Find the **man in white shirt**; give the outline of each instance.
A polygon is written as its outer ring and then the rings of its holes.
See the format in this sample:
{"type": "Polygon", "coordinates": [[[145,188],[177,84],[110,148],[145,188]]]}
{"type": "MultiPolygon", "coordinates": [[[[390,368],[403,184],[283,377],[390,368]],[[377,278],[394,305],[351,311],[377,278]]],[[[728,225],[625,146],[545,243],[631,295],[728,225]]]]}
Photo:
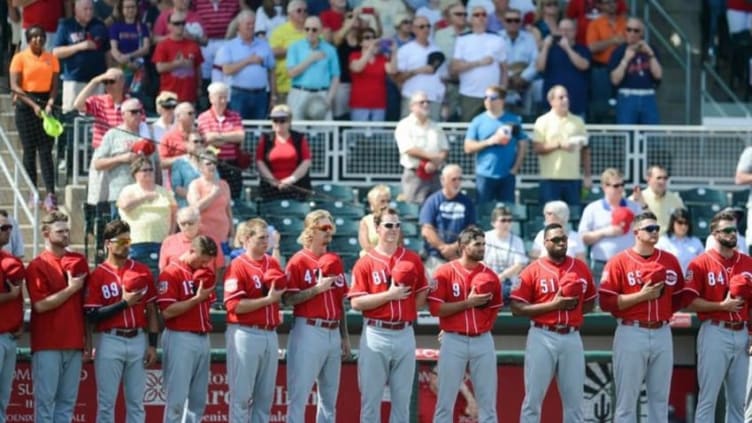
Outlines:
{"type": "Polygon", "coordinates": [[[534,91],[538,93],[536,97],[541,98],[542,80],[536,80],[538,73],[536,67],[538,48],[534,36],[529,32],[521,28],[523,17],[521,12],[516,9],[508,9],[504,16],[505,21],[504,30],[498,32],[505,42],[507,57],[508,85],[507,97],[505,103],[510,109],[523,115],[529,115],[532,111],[534,91]],[[537,89],[534,81],[538,82],[537,89]]]}

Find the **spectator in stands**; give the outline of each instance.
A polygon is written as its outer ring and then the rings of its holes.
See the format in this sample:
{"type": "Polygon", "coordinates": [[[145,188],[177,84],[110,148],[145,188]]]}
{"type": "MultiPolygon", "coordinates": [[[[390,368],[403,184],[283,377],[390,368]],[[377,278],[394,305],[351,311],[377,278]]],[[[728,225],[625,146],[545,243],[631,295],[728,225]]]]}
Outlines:
{"type": "Polygon", "coordinates": [[[505,111],[505,103],[506,91],[497,84],[486,88],[485,93],[484,104],[486,111],[473,118],[468,129],[464,144],[464,153],[476,155],[476,200],[479,204],[494,201],[514,203],[515,199],[516,178],[521,168],[527,151],[528,137],[521,127],[522,119],[518,115],[505,111]]]}
{"type": "Polygon", "coordinates": [[[593,274],[593,281],[599,286],[603,269],[607,260],[622,251],[631,247],[634,242],[634,236],[631,230],[632,218],[642,212],[642,207],[638,204],[623,197],[625,185],[623,175],[618,169],[608,168],[601,175],[601,187],[604,193],[604,198],[588,204],[583,211],[578,230],[585,245],[590,246],[590,264],[593,274]],[[631,219],[628,212],[624,208],[628,209],[632,214],[631,219]]]}
{"type": "Polygon", "coordinates": [[[189,134],[194,133],[195,113],[192,103],[184,102],[177,105],[175,109],[175,123],[171,129],[162,137],[159,146],[159,155],[162,166],[166,168],[170,168],[176,160],[186,152],[186,146],[189,134]]]}
{"type": "MultiPolygon", "coordinates": [[[[136,99],[128,99],[121,105],[122,124],[107,131],[102,139],[101,145],[94,151],[91,167],[102,173],[102,178],[94,183],[90,183],[89,190],[94,190],[93,197],[90,191],[90,198],[96,198],[109,203],[111,216],[114,219],[117,215],[117,209],[115,205],[122,189],[133,182],[130,165],[139,155],[132,151],[132,147],[139,138],[139,128],[144,111],[141,103],[136,99]]],[[[152,164],[156,166],[155,159],[152,164]]]]}
{"type": "Polygon", "coordinates": [[[260,36],[268,39],[271,34],[281,25],[287,20],[288,4],[288,0],[263,0],[256,11],[256,22],[254,32],[260,36]]]}
{"type": "MultiPolygon", "coordinates": [[[[706,13],[703,28],[707,30],[704,34],[704,39],[706,44],[708,57],[712,59],[717,55],[720,42],[723,39],[718,30],[722,16],[727,15],[727,9],[726,0],[704,0],[706,13]]],[[[752,11],[752,5],[742,0],[731,0],[736,3],[743,4],[752,11]]]]}
{"type": "Polygon", "coordinates": [[[752,30],[752,4],[743,0],[727,0],[727,7],[726,14],[730,36],[731,35],[737,34],[752,30]]]}
{"type": "Polygon", "coordinates": [[[224,82],[212,82],[207,89],[211,106],[212,107],[199,115],[197,121],[198,129],[207,145],[219,148],[218,159],[222,161],[218,169],[220,177],[230,184],[233,199],[240,198],[242,187],[242,170],[239,166],[242,153],[242,143],[245,138],[245,133],[240,115],[236,112],[227,108],[229,88],[224,82]]]}
{"type": "MultiPolygon", "coordinates": [[[[569,222],[570,218],[570,211],[567,203],[560,201],[552,201],[545,204],[543,210],[544,220],[543,227],[553,223],[559,224],[567,230],[568,243],[567,250],[567,255],[584,261],[586,260],[586,247],[579,233],[571,229],[569,222]]],[[[537,234],[530,249],[529,253],[530,259],[535,259],[547,255],[548,253],[544,246],[543,230],[540,230],[537,234]]]]}
{"type": "MultiPolygon", "coordinates": [[[[454,53],[454,49],[457,37],[461,34],[465,32],[467,28],[467,13],[464,5],[460,2],[453,2],[444,8],[445,21],[449,23],[445,28],[441,28],[435,32],[434,39],[437,46],[445,57],[452,57],[454,53]]],[[[444,100],[444,106],[441,117],[445,121],[456,120],[459,115],[459,81],[456,74],[454,74],[450,71],[443,75],[443,82],[446,88],[444,100]]]]}
{"type": "Polygon", "coordinates": [[[592,21],[588,26],[586,37],[588,48],[592,51],[590,121],[598,123],[603,123],[607,121],[607,115],[610,108],[609,101],[612,97],[612,86],[609,75],[609,64],[613,51],[620,45],[625,42],[627,22],[626,14],[618,14],[616,0],[599,0],[598,7],[601,15],[592,21]]]}
{"type": "Polygon", "coordinates": [[[547,92],[547,97],[552,110],[537,119],[534,126],[533,149],[539,157],[539,167],[542,179],[540,183],[540,193],[541,203],[558,200],[562,200],[571,205],[579,205],[582,187],[590,188],[592,183],[591,174],[591,161],[590,150],[587,144],[587,135],[583,119],[569,112],[569,98],[567,88],[558,85],[553,87],[547,92]]]}
{"type": "MultiPolygon", "coordinates": [[[[7,210],[0,209],[0,214],[6,221],[5,225],[11,225],[8,241],[2,248],[5,251],[18,258],[23,258],[25,255],[25,246],[22,232],[20,226],[14,217],[8,214],[7,210]]],[[[0,226],[0,230],[2,230],[2,226],[0,226]]]]}
{"type": "MultiPolygon", "coordinates": [[[[236,225],[235,232],[235,237],[233,241],[233,249],[230,254],[230,261],[244,254],[246,250],[244,247],[246,241],[250,235],[250,232],[245,224],[246,221],[242,221],[236,225]]],[[[269,243],[267,253],[271,255],[282,263],[282,259],[279,242],[281,235],[272,225],[268,225],[269,243]]]]}
{"type": "Polygon", "coordinates": [[[37,155],[39,159],[46,192],[43,204],[48,213],[57,209],[57,199],[55,193],[55,167],[52,157],[53,139],[45,133],[40,117],[41,113],[51,114],[58,91],[58,78],[60,71],[60,65],[56,57],[45,49],[46,31],[40,26],[33,26],[26,30],[27,48],[13,56],[10,65],[10,73],[9,84],[15,100],[15,123],[18,131],[23,153],[23,166],[34,185],[37,186],[37,155]]]}
{"type": "Polygon", "coordinates": [[[201,15],[190,8],[190,0],[172,0],[172,6],[161,11],[154,24],[153,31],[154,42],[158,44],[165,39],[169,38],[170,30],[169,20],[172,14],[178,12],[184,17],[184,38],[192,40],[201,45],[207,44],[207,40],[204,29],[204,24],[201,15]]]}
{"type": "MultiPolygon", "coordinates": [[[[745,255],[749,255],[749,245],[748,245],[745,237],[737,230],[737,239],[736,250],[745,255]]],[[[727,207],[720,212],[730,213],[736,217],[735,225],[743,215],[743,210],[731,207],[727,207]]],[[[712,234],[706,238],[705,245],[705,251],[709,251],[716,248],[718,242],[715,238],[712,234]]]]}
{"type": "Polygon", "coordinates": [[[178,207],[187,207],[187,198],[188,187],[193,180],[197,179],[200,175],[200,158],[205,149],[204,138],[197,132],[192,132],[188,135],[188,139],[184,146],[183,154],[171,158],[172,165],[170,169],[171,183],[171,187],[175,195],[178,207]]]}
{"type": "MultiPolygon", "coordinates": [[[[735,174],[735,184],[748,187],[752,186],[752,146],[747,146],[742,152],[739,158],[735,174]]],[[[749,198],[747,202],[747,224],[746,239],[752,240],[752,190],[751,188],[749,198]]]]}
{"type": "MultiPolygon", "coordinates": [[[[398,121],[402,115],[401,105],[402,101],[401,86],[402,84],[399,73],[393,77],[387,79],[387,100],[386,121],[398,121]]],[[[407,14],[396,16],[398,22],[395,26],[396,32],[392,37],[381,37],[388,41],[383,41],[386,43],[396,43],[398,50],[413,40],[414,36],[412,32],[412,17],[407,14]]]]}
{"type": "Polygon", "coordinates": [[[172,129],[176,122],[175,117],[175,110],[178,104],[177,94],[170,91],[161,91],[155,101],[155,108],[159,117],[151,124],[152,139],[160,143],[160,147],[166,133],[172,129]]]}
{"type": "Polygon", "coordinates": [[[142,22],[136,0],[119,0],[116,5],[117,14],[113,24],[109,27],[110,49],[110,54],[119,68],[123,69],[125,80],[125,87],[135,95],[139,92],[140,88],[133,84],[134,78],[137,82],[144,79],[144,57],[151,52],[151,44],[148,27],[142,22]]]}
{"type": "MultiPolygon", "coordinates": [[[[667,231],[659,238],[656,248],[666,251],[674,255],[679,261],[683,272],[686,272],[689,262],[703,252],[704,248],[701,240],[692,234],[692,225],[690,213],[687,209],[681,208],[676,208],[670,214],[667,231]]],[[[660,231],[664,230],[662,223],[660,231]]]]}
{"type": "Polygon", "coordinates": [[[570,95],[569,101],[571,112],[585,119],[588,108],[590,81],[590,76],[589,72],[592,56],[589,49],[584,45],[575,42],[575,22],[569,19],[562,19],[559,23],[559,36],[549,34],[544,38],[540,53],[537,57],[537,69],[543,76],[543,92],[548,94],[553,86],[564,86],[570,95]]]}
{"type": "MultiPolygon", "coordinates": [[[[179,231],[166,237],[162,243],[159,253],[159,263],[158,265],[160,272],[172,261],[177,259],[184,253],[190,249],[192,240],[200,235],[206,235],[200,230],[201,220],[201,212],[195,207],[186,206],[179,209],[176,214],[177,224],[179,231]]],[[[224,268],[225,258],[220,248],[212,263],[215,272],[219,278],[221,274],[220,269],[224,268]]],[[[219,245],[216,240],[213,241],[219,245]]]]}
{"type": "Polygon", "coordinates": [[[511,232],[511,228],[513,220],[512,212],[507,207],[497,207],[492,211],[491,220],[492,230],[485,232],[486,247],[483,262],[497,274],[501,283],[504,304],[507,304],[512,287],[518,279],[518,275],[527,264],[528,259],[522,239],[511,232]]]}
{"type": "Polygon", "coordinates": [[[316,119],[331,120],[334,97],[339,84],[340,68],[336,50],[331,44],[323,40],[320,35],[322,27],[319,17],[308,17],[305,22],[306,37],[292,44],[287,52],[286,63],[289,75],[292,80],[292,86],[287,101],[293,115],[298,116],[305,120],[316,119]],[[312,102],[317,101],[316,97],[324,98],[327,112],[322,117],[309,115],[312,102]]]}
{"type": "Polygon", "coordinates": [[[668,190],[669,175],[667,170],[664,166],[658,165],[652,165],[647,169],[646,178],[648,187],[643,191],[637,185],[629,198],[639,204],[644,208],[648,208],[656,216],[658,224],[661,226],[660,234],[663,235],[673,227],[669,223],[670,217],[675,210],[684,208],[684,204],[678,193],[674,192],[668,190]]]}
{"type": "Polygon", "coordinates": [[[529,30],[535,39],[539,49],[543,47],[543,40],[548,36],[560,35],[559,28],[559,24],[562,14],[559,0],[539,0],[537,3],[537,18],[531,26],[529,30]]]}
{"type": "Polygon", "coordinates": [[[222,46],[217,53],[215,60],[215,65],[220,66],[227,82],[231,85],[232,93],[230,104],[230,108],[238,112],[243,119],[261,120],[266,118],[269,110],[269,100],[276,101],[277,97],[276,80],[274,76],[275,59],[268,40],[254,37],[254,25],[256,18],[253,11],[243,9],[238,16],[238,30],[237,36],[222,46]]]}
{"type": "Polygon", "coordinates": [[[357,22],[360,9],[356,9],[347,13],[347,0],[329,0],[329,9],[322,12],[319,16],[322,23],[322,35],[325,40],[336,46],[342,42],[349,28],[342,30],[346,21],[350,21],[350,23],[357,22]]]}
{"type": "MultiPolygon", "coordinates": [[[[351,73],[349,67],[349,58],[352,53],[360,50],[360,44],[359,35],[361,30],[369,27],[359,18],[349,18],[345,27],[344,38],[340,39],[340,44],[333,44],[336,50],[339,68],[339,82],[337,86],[332,103],[332,115],[335,120],[350,120],[350,107],[348,107],[350,101],[352,88],[352,82],[351,73]]],[[[385,80],[382,80],[382,85],[384,85],[385,80]]]]}
{"type": "MultiPolygon", "coordinates": [[[[7,0],[8,14],[8,21],[12,23],[12,18],[15,13],[14,9],[22,8],[20,29],[24,32],[34,26],[40,26],[46,34],[44,47],[46,51],[52,51],[54,47],[55,35],[58,28],[59,21],[66,15],[66,3],[59,0],[7,0]]],[[[21,35],[20,40],[22,49],[26,48],[28,41],[21,35]]],[[[3,37],[10,40],[11,36],[3,30],[3,37]]]]}
{"type": "Polygon", "coordinates": [[[294,199],[303,199],[307,197],[311,189],[310,176],[309,172],[312,161],[312,157],[308,141],[304,134],[291,129],[292,114],[289,107],[285,105],[277,105],[272,109],[270,116],[272,123],[272,132],[262,134],[256,149],[255,158],[257,167],[260,177],[260,195],[263,200],[281,199],[285,198],[294,199]]]}
{"type": "Polygon", "coordinates": [[[484,94],[487,87],[494,85],[507,86],[507,68],[508,52],[503,38],[497,34],[486,32],[487,13],[483,6],[475,6],[470,9],[470,18],[471,32],[458,37],[455,46],[455,51],[450,65],[451,72],[459,75],[459,85],[461,116],[462,121],[469,121],[484,109],[484,94]]]}
{"type": "Polygon", "coordinates": [[[150,158],[140,154],[130,165],[131,176],[136,182],[123,187],[117,199],[118,212],[121,219],[131,226],[131,239],[130,258],[148,264],[156,259],[160,250],[160,244],[167,236],[175,231],[175,217],[177,206],[173,193],[155,182],[155,177],[157,169],[150,158]]]}
{"type": "Polygon", "coordinates": [[[400,154],[400,163],[403,168],[401,182],[405,201],[418,204],[422,204],[429,195],[440,188],[439,173],[448,155],[449,145],[445,134],[438,124],[429,118],[429,100],[426,93],[419,91],[410,98],[410,107],[411,113],[399,122],[395,130],[395,138],[400,154]]]}
{"type": "Polygon", "coordinates": [[[195,10],[201,18],[207,42],[202,48],[201,52],[204,60],[201,66],[201,76],[204,81],[223,81],[224,77],[221,71],[213,68],[216,54],[219,49],[225,42],[225,37],[226,31],[234,17],[240,10],[239,2],[236,0],[194,0],[193,3],[195,10]]]}
{"type": "Polygon", "coordinates": [[[460,191],[462,180],[462,170],[460,166],[455,164],[449,164],[442,169],[441,176],[441,189],[428,197],[421,207],[419,221],[421,228],[421,234],[424,239],[424,248],[428,257],[425,261],[426,271],[431,275],[440,264],[459,258],[459,250],[456,242],[461,231],[476,222],[475,207],[472,200],[460,191]]]}
{"type": "Polygon", "coordinates": [[[378,239],[377,229],[374,222],[374,215],[390,205],[391,193],[389,187],[383,184],[378,184],[369,190],[367,197],[370,213],[362,218],[359,225],[358,238],[361,249],[360,256],[363,256],[376,246],[378,239]]]}
{"type": "MultiPolygon", "coordinates": [[[[522,21],[522,15],[518,9],[510,9],[506,11],[505,22],[505,28],[500,34],[505,43],[505,49],[507,53],[508,90],[506,102],[507,106],[520,111],[520,113],[526,116],[531,114],[533,107],[533,96],[535,89],[533,83],[538,74],[536,67],[538,48],[534,38],[528,31],[521,29],[522,21]]],[[[540,90],[540,84],[537,89],[540,90]]]]}
{"type": "Polygon", "coordinates": [[[395,43],[390,44],[390,59],[382,51],[374,29],[366,28],[359,32],[358,38],[361,45],[361,50],[352,52],[349,57],[349,68],[352,81],[352,90],[349,100],[351,121],[374,121],[379,122],[385,120],[387,98],[385,81],[387,77],[396,73],[397,61],[397,48],[395,43]]]}
{"type": "Polygon", "coordinates": [[[478,6],[482,6],[486,11],[488,15],[486,22],[487,23],[486,31],[493,33],[499,33],[505,29],[505,14],[510,8],[510,0],[496,0],[486,1],[484,0],[480,1],[474,0],[466,2],[468,3],[466,5],[469,11],[478,6]]]}
{"type": "MultiPolygon", "coordinates": [[[[578,44],[587,44],[586,36],[589,24],[593,20],[599,17],[602,13],[598,6],[601,0],[569,0],[567,4],[566,16],[575,22],[577,30],[576,39],[578,44]]],[[[625,0],[616,0],[616,13],[620,15],[627,12],[627,6],[625,0]]]]}
{"type": "Polygon", "coordinates": [[[193,39],[185,37],[186,13],[175,11],[169,17],[169,35],[157,44],[152,59],[160,76],[160,89],[173,91],[177,93],[179,101],[186,101],[195,103],[199,96],[200,84],[200,66],[204,59],[197,43],[193,39]]]}
{"type": "Polygon", "coordinates": [[[285,103],[291,87],[291,79],[288,73],[288,68],[286,62],[288,48],[294,43],[305,38],[306,34],[304,27],[307,14],[307,7],[305,2],[301,0],[291,0],[287,6],[287,11],[288,21],[279,26],[268,36],[269,42],[273,50],[276,61],[275,74],[278,99],[277,104],[285,103]]]}
{"type": "MultiPolygon", "coordinates": [[[[383,37],[392,37],[395,33],[396,27],[401,17],[410,12],[402,0],[364,0],[360,5],[361,14],[372,15],[378,15],[378,20],[383,28],[383,37]]],[[[428,31],[430,34],[430,27],[428,31]]]]}
{"type": "Polygon", "coordinates": [[[192,181],[188,187],[187,200],[189,205],[198,208],[201,214],[200,232],[206,234],[221,243],[222,250],[225,255],[229,254],[230,249],[228,241],[232,238],[232,217],[230,188],[226,181],[217,176],[217,156],[207,149],[200,158],[200,177],[192,181]]]}
{"type": "Polygon", "coordinates": [[[110,48],[110,44],[107,29],[101,21],[93,17],[93,6],[91,0],[75,0],[74,7],[74,17],[61,20],[55,35],[53,54],[61,61],[63,86],[62,99],[62,108],[65,113],[75,108],[74,101],[79,93],[90,80],[106,71],[106,54],[110,48]]]}
{"type": "Polygon", "coordinates": [[[620,45],[613,51],[609,63],[610,76],[611,82],[617,89],[616,120],[618,124],[659,124],[658,108],[655,89],[662,79],[663,70],[659,60],[654,50],[643,38],[645,28],[641,20],[637,18],[629,18],[626,29],[626,43],[620,45]]]}
{"type": "Polygon", "coordinates": [[[429,63],[429,58],[435,57],[437,53],[443,56],[437,46],[429,40],[431,25],[425,17],[417,17],[413,20],[412,27],[416,38],[398,49],[397,67],[398,71],[396,79],[401,86],[401,93],[402,99],[401,110],[402,116],[409,114],[412,108],[409,100],[419,91],[425,93],[430,102],[429,113],[432,120],[439,120],[445,88],[442,82],[441,71],[445,57],[440,57],[429,63]]]}
{"type": "Polygon", "coordinates": [[[125,87],[125,80],[122,70],[114,67],[108,69],[103,73],[92,78],[83,88],[73,102],[73,107],[81,113],[85,114],[94,119],[92,134],[92,148],[97,149],[101,143],[103,135],[112,127],[119,125],[123,122],[121,111],[122,104],[127,97],[125,87]],[[103,86],[104,94],[94,94],[100,90],[100,86],[103,86]]]}

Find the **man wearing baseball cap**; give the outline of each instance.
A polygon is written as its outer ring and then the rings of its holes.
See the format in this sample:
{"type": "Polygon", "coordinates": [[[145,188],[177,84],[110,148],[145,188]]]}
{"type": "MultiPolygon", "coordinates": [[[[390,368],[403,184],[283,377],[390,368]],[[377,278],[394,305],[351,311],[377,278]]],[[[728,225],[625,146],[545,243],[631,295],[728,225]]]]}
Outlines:
{"type": "Polygon", "coordinates": [[[439,373],[439,385],[437,406],[434,416],[434,423],[450,423],[452,419],[455,400],[468,366],[479,407],[479,421],[485,422],[496,421],[497,383],[495,346],[491,332],[502,303],[500,283],[496,274],[482,263],[485,249],[485,237],[482,229],[472,226],[461,232],[457,242],[461,257],[439,266],[433,276],[436,282],[436,288],[428,297],[431,315],[439,317],[439,327],[443,332],[438,363],[439,373]]]}
{"type": "Polygon", "coordinates": [[[563,407],[563,422],[584,422],[583,408],[585,368],[584,351],[579,329],[583,321],[583,314],[593,310],[596,296],[596,291],[589,268],[584,262],[567,256],[567,230],[557,222],[546,226],[543,231],[544,246],[548,254],[537,260],[522,271],[519,283],[514,287],[510,297],[512,311],[515,315],[530,317],[531,325],[527,339],[524,364],[525,396],[521,412],[521,422],[540,422],[542,403],[553,376],[557,379],[563,407]]]}
{"type": "Polygon", "coordinates": [[[748,279],[752,278],[752,258],[737,251],[737,233],[736,218],[733,213],[722,211],[714,216],[710,223],[711,235],[715,241],[712,248],[691,261],[687,269],[684,295],[688,310],[696,312],[701,324],[697,339],[697,351],[698,357],[697,372],[699,391],[696,412],[696,421],[714,421],[719,390],[725,385],[726,407],[725,414],[729,422],[749,421],[752,416],[752,405],[748,405],[745,418],[745,393],[750,397],[750,388],[746,388],[748,363],[748,342],[749,298],[732,295],[737,288],[737,283],[749,285],[748,279]]]}
{"type": "Polygon", "coordinates": [[[94,363],[97,389],[97,422],[115,422],[115,404],[122,378],[125,397],[126,414],[129,421],[143,421],[145,417],[143,401],[146,379],[146,368],[155,363],[159,326],[155,304],[156,296],[153,276],[147,265],[129,259],[131,239],[129,224],[115,219],[106,225],[103,232],[104,246],[107,253],[106,259],[91,273],[87,287],[84,308],[88,321],[94,324],[99,335],[94,363]],[[148,344],[144,330],[148,329],[148,344]]]}
{"type": "Polygon", "coordinates": [[[374,215],[374,223],[378,237],[377,245],[357,261],[353,269],[353,283],[349,295],[353,309],[362,311],[364,319],[364,327],[360,340],[358,364],[358,377],[361,394],[361,421],[380,421],[381,402],[385,385],[389,385],[391,396],[390,422],[408,422],[415,369],[415,354],[416,342],[412,326],[417,317],[417,309],[424,305],[428,294],[428,287],[422,262],[418,254],[399,245],[401,229],[398,211],[387,207],[374,215]]]}

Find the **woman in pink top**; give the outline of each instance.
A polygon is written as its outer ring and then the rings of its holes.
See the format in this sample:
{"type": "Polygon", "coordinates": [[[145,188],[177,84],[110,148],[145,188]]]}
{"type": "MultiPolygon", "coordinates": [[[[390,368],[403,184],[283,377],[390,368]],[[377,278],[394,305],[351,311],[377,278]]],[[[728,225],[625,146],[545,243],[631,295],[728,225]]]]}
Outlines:
{"type": "Polygon", "coordinates": [[[213,238],[221,243],[224,254],[229,254],[230,248],[228,242],[232,235],[232,220],[230,188],[227,182],[219,178],[216,171],[217,158],[215,153],[207,151],[201,154],[199,168],[200,176],[189,184],[187,196],[188,204],[199,209],[201,216],[200,232],[213,238]]]}

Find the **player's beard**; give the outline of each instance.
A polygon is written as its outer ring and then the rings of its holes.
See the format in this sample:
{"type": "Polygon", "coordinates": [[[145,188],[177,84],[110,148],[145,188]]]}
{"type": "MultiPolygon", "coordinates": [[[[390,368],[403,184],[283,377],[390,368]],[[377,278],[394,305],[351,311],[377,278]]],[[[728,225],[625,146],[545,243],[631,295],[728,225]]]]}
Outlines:
{"type": "Polygon", "coordinates": [[[116,251],[111,251],[111,255],[116,259],[120,260],[124,260],[128,259],[130,253],[129,249],[124,249],[124,250],[120,252],[116,251]]]}
{"type": "Polygon", "coordinates": [[[737,240],[736,236],[735,236],[723,239],[718,239],[718,243],[724,247],[733,249],[736,248],[737,244],[737,240]]]}
{"type": "Polygon", "coordinates": [[[553,260],[555,261],[559,261],[563,260],[566,256],[567,250],[565,249],[554,249],[550,251],[548,251],[548,253],[549,257],[553,260]]]}

